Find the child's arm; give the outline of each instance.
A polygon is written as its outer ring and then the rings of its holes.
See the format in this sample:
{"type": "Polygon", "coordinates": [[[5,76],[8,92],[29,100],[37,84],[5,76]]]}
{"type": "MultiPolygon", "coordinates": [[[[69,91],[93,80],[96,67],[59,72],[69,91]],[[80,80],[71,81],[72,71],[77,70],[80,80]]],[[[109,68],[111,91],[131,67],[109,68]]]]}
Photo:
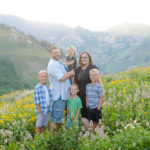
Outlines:
{"type": "Polygon", "coordinates": [[[69,115],[69,107],[67,105],[67,118],[69,115]]]}
{"type": "Polygon", "coordinates": [[[76,118],[78,118],[80,113],[80,107],[77,111],[76,118]]]}
{"type": "Polygon", "coordinates": [[[38,108],[38,113],[41,114],[42,112],[40,106],[40,104],[36,104],[37,110],[38,108]]]}
{"type": "Polygon", "coordinates": [[[99,102],[97,109],[100,110],[101,106],[102,106],[103,98],[103,94],[101,97],[100,95],[99,102]]]}
{"type": "Polygon", "coordinates": [[[86,94],[86,108],[88,108],[88,96],[86,94]]]}
{"type": "Polygon", "coordinates": [[[34,93],[34,103],[38,110],[38,113],[41,114],[42,112],[40,107],[39,94],[38,88],[35,88],[34,93]]]}
{"type": "Polygon", "coordinates": [[[67,63],[64,64],[67,66],[69,66],[74,64],[76,62],[73,60],[67,63]]]}
{"type": "Polygon", "coordinates": [[[60,60],[64,63],[66,63],[66,59],[64,59],[60,60]]]}

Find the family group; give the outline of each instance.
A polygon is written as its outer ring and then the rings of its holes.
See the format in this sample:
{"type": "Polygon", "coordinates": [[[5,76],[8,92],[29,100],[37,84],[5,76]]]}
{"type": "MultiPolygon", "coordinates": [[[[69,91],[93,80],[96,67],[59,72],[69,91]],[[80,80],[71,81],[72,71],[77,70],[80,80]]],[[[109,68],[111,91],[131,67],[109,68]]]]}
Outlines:
{"type": "Polygon", "coordinates": [[[66,50],[66,58],[61,60],[61,52],[58,46],[54,46],[50,48],[50,56],[51,58],[49,62],[47,67],[47,71],[42,70],[38,73],[38,77],[40,82],[36,85],[34,92],[34,101],[36,112],[37,117],[36,122],[36,130],[40,133],[45,131],[45,127],[49,124],[48,123],[50,119],[49,127],[52,137],[55,130],[59,131],[64,117],[68,118],[66,126],[69,128],[72,122],[78,121],[78,123],[82,123],[86,130],[88,131],[89,123],[92,119],[93,125],[93,132],[96,127],[99,123],[99,120],[102,119],[102,103],[104,96],[104,90],[100,75],[98,68],[94,65],[90,54],[86,51],[81,52],[77,63],[76,50],[74,46],[69,46],[66,50]],[[50,86],[46,84],[48,79],[49,79],[50,86]],[[66,116],[64,114],[65,110],[66,111],[66,116]],[[56,127],[54,126],[56,122],[56,127]]]}

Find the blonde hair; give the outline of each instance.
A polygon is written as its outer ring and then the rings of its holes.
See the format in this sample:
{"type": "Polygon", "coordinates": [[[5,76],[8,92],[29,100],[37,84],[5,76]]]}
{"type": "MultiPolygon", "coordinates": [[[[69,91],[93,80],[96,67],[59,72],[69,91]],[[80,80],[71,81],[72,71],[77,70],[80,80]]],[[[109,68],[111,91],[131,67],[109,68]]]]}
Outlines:
{"type": "Polygon", "coordinates": [[[42,75],[40,74],[45,73],[47,74],[47,71],[46,70],[42,70],[38,72],[38,75],[42,75]]]}
{"type": "Polygon", "coordinates": [[[50,54],[51,54],[53,50],[58,49],[60,48],[57,46],[52,46],[50,49],[50,54]]]}
{"type": "Polygon", "coordinates": [[[90,55],[87,51],[83,51],[83,53],[82,51],[79,57],[79,64],[82,68],[83,63],[82,65],[81,58],[82,54],[84,54],[84,53],[88,55],[89,59],[89,64],[93,64],[93,63],[92,59],[90,55]]]}
{"type": "Polygon", "coordinates": [[[89,72],[89,74],[92,73],[97,73],[95,74],[99,75],[99,70],[95,68],[93,70],[92,68],[89,72]]]}
{"type": "Polygon", "coordinates": [[[66,56],[68,56],[68,52],[69,50],[73,50],[74,52],[74,56],[76,56],[77,52],[76,53],[76,48],[75,47],[71,45],[72,46],[68,46],[66,49],[66,56]]]}
{"type": "Polygon", "coordinates": [[[78,85],[74,83],[74,85],[73,83],[70,87],[70,89],[75,86],[76,86],[78,90],[79,90],[79,89],[78,85]]]}

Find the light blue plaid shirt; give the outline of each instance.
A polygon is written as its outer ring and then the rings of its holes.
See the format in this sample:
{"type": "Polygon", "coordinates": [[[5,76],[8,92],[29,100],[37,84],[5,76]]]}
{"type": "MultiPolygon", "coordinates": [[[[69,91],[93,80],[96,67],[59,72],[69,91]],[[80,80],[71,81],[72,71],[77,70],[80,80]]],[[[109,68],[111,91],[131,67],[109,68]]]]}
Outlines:
{"type": "MultiPolygon", "coordinates": [[[[52,100],[51,91],[48,86],[47,84],[46,87],[48,91],[49,99],[49,103],[50,105],[48,106],[47,107],[46,98],[46,93],[44,87],[40,82],[35,88],[34,93],[34,104],[37,105],[35,104],[40,104],[40,107],[43,114],[46,115],[46,114],[51,112],[51,103],[52,100]]],[[[35,108],[37,116],[38,114],[38,110],[36,106],[35,108]]]]}

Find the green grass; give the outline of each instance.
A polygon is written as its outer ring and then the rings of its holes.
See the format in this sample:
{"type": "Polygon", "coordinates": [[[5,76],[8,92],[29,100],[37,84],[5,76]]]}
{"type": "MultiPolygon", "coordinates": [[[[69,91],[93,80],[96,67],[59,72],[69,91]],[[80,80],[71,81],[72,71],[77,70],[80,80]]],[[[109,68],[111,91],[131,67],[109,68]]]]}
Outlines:
{"type": "Polygon", "coordinates": [[[37,76],[38,72],[42,69],[46,69],[47,67],[48,62],[50,58],[49,54],[49,50],[42,46],[38,41],[33,38],[22,33],[17,31],[14,32],[11,27],[1,27],[1,24],[0,27],[0,60],[1,60],[0,64],[2,67],[4,62],[7,66],[3,67],[3,73],[1,70],[1,74],[8,71],[9,72],[7,76],[1,76],[1,85],[3,85],[3,87],[7,87],[0,90],[0,95],[14,90],[26,88],[33,88],[35,85],[37,81],[38,83],[37,76]],[[13,83],[9,87],[6,82],[7,81],[13,83]],[[12,73],[11,69],[12,70],[14,71],[12,73]],[[14,88],[13,86],[14,83],[14,88]]]}

